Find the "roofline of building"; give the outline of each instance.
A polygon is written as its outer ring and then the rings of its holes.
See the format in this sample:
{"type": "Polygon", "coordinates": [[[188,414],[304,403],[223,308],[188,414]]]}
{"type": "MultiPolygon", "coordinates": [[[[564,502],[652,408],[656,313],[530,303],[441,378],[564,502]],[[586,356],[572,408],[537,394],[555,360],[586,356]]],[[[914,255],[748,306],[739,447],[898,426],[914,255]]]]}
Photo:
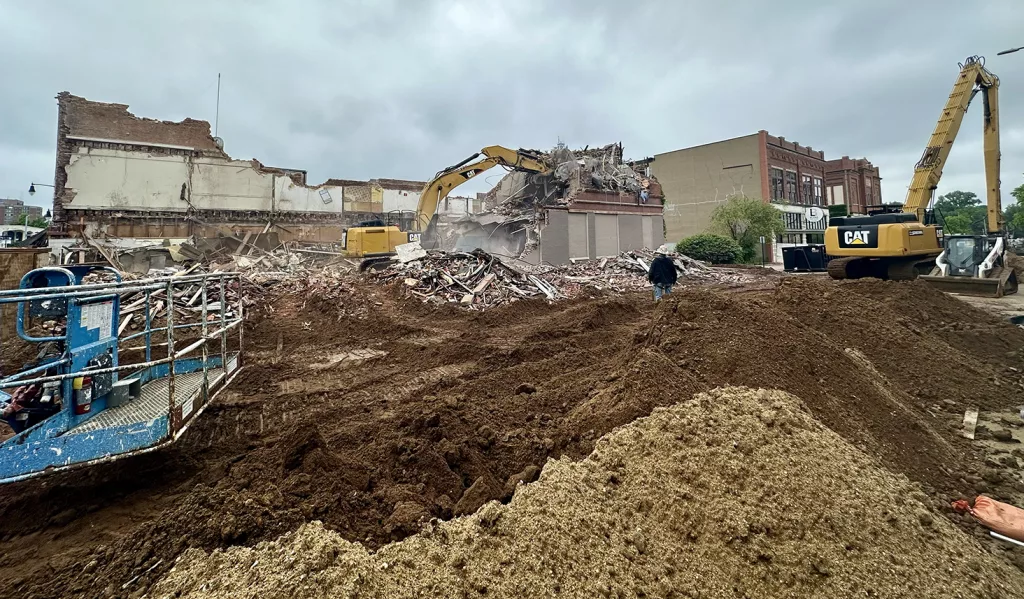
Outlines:
{"type": "Polygon", "coordinates": [[[84,141],[88,142],[117,144],[143,146],[156,147],[189,151],[199,151],[195,147],[166,144],[155,142],[149,142],[141,141],[97,138],[73,135],[68,135],[64,136],[69,140],[84,141]]]}
{"type": "Polygon", "coordinates": [[[758,136],[760,132],[756,132],[752,134],[743,135],[725,139],[687,147],[669,151],[667,152],[653,154],[656,162],[657,157],[677,152],[685,151],[708,146],[737,140],[752,137],[758,136]]]}

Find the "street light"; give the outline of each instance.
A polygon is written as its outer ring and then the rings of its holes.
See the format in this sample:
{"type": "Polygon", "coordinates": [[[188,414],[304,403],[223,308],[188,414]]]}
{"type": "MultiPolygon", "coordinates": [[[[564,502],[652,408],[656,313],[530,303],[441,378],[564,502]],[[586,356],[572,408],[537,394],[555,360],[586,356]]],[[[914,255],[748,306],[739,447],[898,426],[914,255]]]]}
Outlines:
{"type": "Polygon", "coordinates": [[[1022,50],[1024,50],[1024,46],[1020,47],[1012,48],[998,52],[997,55],[1004,55],[1013,53],[1022,50]]]}
{"type": "Polygon", "coordinates": [[[53,188],[55,189],[56,188],[52,185],[44,184],[37,184],[33,182],[34,183],[30,183],[30,186],[28,190],[29,195],[31,196],[35,194],[36,190],[35,188],[37,185],[42,186],[53,188]]]}

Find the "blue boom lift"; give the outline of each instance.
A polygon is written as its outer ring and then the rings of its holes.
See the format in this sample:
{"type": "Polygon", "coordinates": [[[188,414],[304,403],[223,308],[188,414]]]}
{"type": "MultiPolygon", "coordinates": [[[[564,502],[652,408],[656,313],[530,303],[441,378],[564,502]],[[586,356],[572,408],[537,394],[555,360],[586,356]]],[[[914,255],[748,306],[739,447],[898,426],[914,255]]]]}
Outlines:
{"type": "MultiPolygon", "coordinates": [[[[0,484],[73,467],[104,462],[152,450],[175,441],[208,404],[214,395],[234,378],[241,366],[243,305],[241,282],[237,273],[214,273],[123,281],[117,272],[105,275],[112,282],[88,283],[84,277],[112,269],[80,266],[38,268],[24,275],[17,290],[0,291],[0,306],[4,317],[11,317],[16,305],[17,337],[39,349],[37,358],[18,373],[0,375],[0,415],[16,434],[0,443],[0,484]],[[123,298],[138,297],[124,312],[144,316],[143,330],[119,337],[123,298]],[[58,331],[38,337],[38,326],[29,330],[30,323],[49,322],[58,331]],[[174,297],[200,300],[195,308],[175,308],[174,297]],[[144,361],[122,363],[121,354],[128,348],[134,356],[144,352],[144,361]],[[238,346],[229,352],[228,333],[237,328],[238,346]],[[177,334],[190,340],[181,350],[174,343],[177,334]],[[229,302],[228,291],[235,292],[234,302],[229,302]],[[154,358],[153,349],[158,348],[162,357],[154,358]],[[154,345],[154,337],[166,343],[154,345]]],[[[2,345],[8,353],[14,345],[9,342],[2,345]]]]}

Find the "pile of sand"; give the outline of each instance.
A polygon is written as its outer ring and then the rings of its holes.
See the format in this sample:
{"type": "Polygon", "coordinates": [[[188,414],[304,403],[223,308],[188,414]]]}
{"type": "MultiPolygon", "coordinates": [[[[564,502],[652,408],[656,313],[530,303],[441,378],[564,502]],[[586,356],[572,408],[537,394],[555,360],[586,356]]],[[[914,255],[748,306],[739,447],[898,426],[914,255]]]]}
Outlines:
{"type": "Polygon", "coordinates": [[[538,482],[519,490],[507,507],[492,501],[474,515],[438,525],[372,553],[313,522],[275,541],[209,553],[190,549],[149,595],[155,597],[388,597],[523,596],[790,597],[997,597],[1024,596],[1024,575],[988,553],[944,518],[934,516],[919,500],[925,498],[904,479],[887,471],[809,415],[796,398],[783,392],[729,388],[696,395],[692,400],[664,409],[604,436],[587,460],[548,462],[538,482]]]}

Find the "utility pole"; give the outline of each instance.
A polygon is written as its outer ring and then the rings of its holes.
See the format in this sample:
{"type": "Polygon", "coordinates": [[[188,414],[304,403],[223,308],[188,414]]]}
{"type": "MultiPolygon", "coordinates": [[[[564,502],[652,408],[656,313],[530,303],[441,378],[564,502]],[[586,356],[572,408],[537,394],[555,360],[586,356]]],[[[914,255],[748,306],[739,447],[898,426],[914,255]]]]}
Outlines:
{"type": "Polygon", "coordinates": [[[215,125],[214,136],[217,137],[219,128],[219,103],[220,99],[221,79],[221,73],[218,73],[217,90],[216,108],[215,119],[215,125]]]}

